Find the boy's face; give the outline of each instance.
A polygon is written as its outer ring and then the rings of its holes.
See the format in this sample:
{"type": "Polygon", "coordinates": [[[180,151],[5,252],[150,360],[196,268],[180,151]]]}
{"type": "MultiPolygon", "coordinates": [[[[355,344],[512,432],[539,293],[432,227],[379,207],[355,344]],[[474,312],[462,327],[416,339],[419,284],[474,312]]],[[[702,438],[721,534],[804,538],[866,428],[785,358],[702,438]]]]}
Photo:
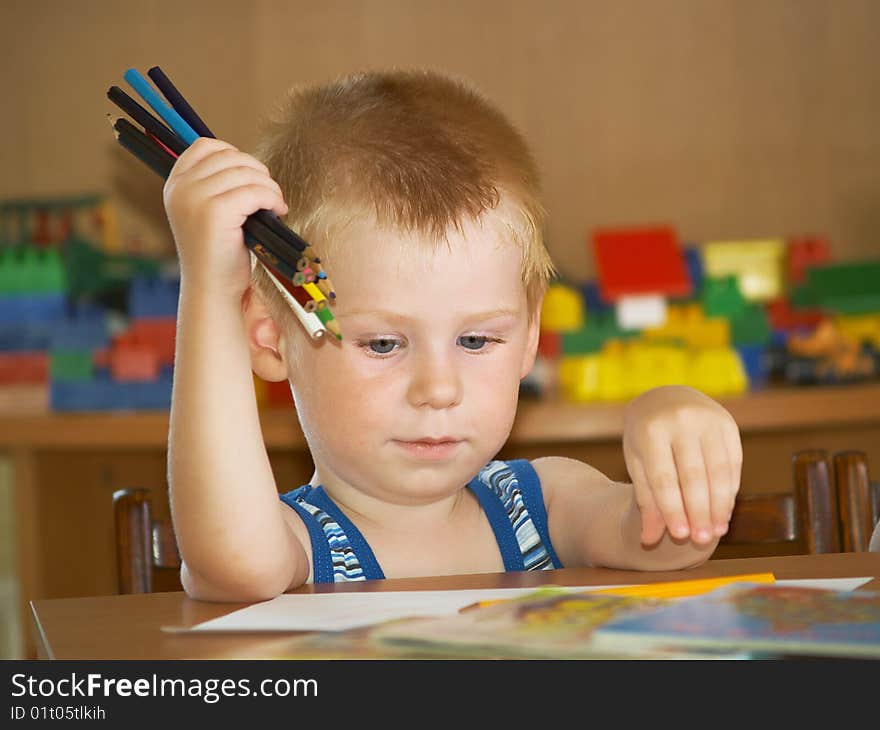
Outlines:
{"type": "Polygon", "coordinates": [[[519,383],[533,365],[539,319],[535,312],[530,326],[520,268],[521,254],[498,218],[490,214],[481,226],[472,222],[449,234],[449,247],[441,243],[436,250],[406,234],[392,233],[361,223],[351,227],[324,263],[339,298],[333,310],[342,330],[343,342],[290,348],[289,373],[299,418],[310,447],[319,479],[328,486],[340,481],[376,498],[400,504],[416,504],[441,498],[461,487],[503,446],[511,429],[516,409],[519,383]]]}

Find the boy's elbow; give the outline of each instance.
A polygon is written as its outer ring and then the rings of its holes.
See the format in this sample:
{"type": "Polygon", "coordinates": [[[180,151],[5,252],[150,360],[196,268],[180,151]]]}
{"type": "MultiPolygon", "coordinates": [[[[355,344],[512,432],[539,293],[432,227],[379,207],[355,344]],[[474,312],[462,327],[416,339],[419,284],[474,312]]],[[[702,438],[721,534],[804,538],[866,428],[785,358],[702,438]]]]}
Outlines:
{"type": "Polygon", "coordinates": [[[291,581],[284,571],[263,572],[253,571],[225,572],[222,577],[213,579],[192,569],[183,561],[180,570],[181,585],[188,596],[197,600],[217,602],[230,602],[253,603],[270,600],[285,592],[290,587],[291,581]]]}

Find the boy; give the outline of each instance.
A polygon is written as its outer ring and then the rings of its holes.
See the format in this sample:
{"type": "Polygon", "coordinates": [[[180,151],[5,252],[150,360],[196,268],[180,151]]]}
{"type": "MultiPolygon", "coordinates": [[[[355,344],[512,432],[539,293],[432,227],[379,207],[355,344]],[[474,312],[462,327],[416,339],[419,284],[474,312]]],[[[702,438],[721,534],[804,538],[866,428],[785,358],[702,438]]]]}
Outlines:
{"type": "Polygon", "coordinates": [[[519,383],[535,361],[541,299],[554,270],[541,238],[543,217],[535,165],[520,135],[479,93],[434,72],[365,73],[290,94],[268,130],[255,159],[218,140],[200,139],[180,156],[165,187],[165,205],[177,246],[182,273],[169,445],[169,483],[174,521],[183,561],[181,580],[190,596],[207,600],[252,601],[267,599],[312,580],[317,582],[590,565],[647,570],[679,569],[700,563],[709,556],[727,525],[739,484],[741,451],[738,428],[720,404],[687,387],[664,387],[639,396],[627,407],[623,446],[632,484],[616,483],[582,462],[557,456],[506,463],[493,460],[513,426],[519,383]],[[333,309],[344,339],[309,340],[259,264],[253,272],[240,228],[246,216],[263,207],[279,215],[317,250],[339,296],[333,309]],[[261,436],[251,371],[267,381],[288,380],[316,470],[309,484],[280,497],[261,436]]]}

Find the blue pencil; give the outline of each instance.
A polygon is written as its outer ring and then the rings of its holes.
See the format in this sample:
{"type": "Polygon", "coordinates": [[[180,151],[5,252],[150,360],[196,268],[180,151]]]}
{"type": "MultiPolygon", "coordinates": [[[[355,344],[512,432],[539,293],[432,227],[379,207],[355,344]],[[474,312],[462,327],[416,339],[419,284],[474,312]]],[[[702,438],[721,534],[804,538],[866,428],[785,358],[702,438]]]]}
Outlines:
{"type": "Polygon", "coordinates": [[[188,145],[192,144],[199,136],[176,111],[162,100],[158,93],[153,90],[147,79],[134,68],[130,68],[124,73],[124,78],[143,99],[174,131],[188,145]]]}

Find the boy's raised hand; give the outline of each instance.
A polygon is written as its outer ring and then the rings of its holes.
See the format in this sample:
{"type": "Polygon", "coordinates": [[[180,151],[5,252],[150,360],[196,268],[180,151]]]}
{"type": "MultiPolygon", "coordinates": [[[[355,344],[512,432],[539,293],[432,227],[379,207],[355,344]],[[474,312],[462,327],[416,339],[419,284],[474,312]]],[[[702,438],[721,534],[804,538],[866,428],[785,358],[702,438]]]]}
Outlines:
{"type": "Polygon", "coordinates": [[[682,386],[663,386],[643,393],[628,405],[625,417],[623,442],[626,464],[635,489],[635,497],[641,512],[641,541],[648,546],[660,540],[666,528],[674,539],[690,538],[699,544],[706,544],[726,533],[740,483],[742,452],[739,429],[728,411],[715,401],[697,390],[682,386]]]}
{"type": "Polygon", "coordinates": [[[199,138],[179,156],[164,186],[163,199],[170,226],[173,233],[180,263],[182,280],[195,281],[201,286],[209,286],[239,296],[245,292],[250,280],[250,264],[248,252],[244,245],[242,226],[248,216],[261,209],[268,209],[282,217],[288,210],[279,185],[271,178],[267,167],[253,157],[220,140],[209,138],[199,138]]]}

